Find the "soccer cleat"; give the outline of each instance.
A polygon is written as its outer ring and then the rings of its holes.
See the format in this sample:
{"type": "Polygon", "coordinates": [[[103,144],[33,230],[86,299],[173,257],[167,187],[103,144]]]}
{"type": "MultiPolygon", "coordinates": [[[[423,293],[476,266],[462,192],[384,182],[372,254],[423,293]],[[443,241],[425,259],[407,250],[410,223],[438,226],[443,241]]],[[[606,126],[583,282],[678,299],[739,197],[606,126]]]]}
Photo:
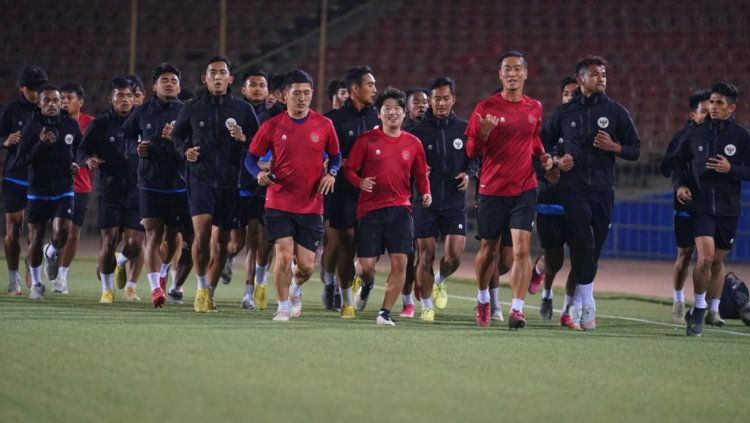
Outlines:
{"type": "Polygon", "coordinates": [[[183,293],[178,290],[174,289],[173,289],[168,292],[167,296],[167,300],[169,304],[175,304],[179,305],[183,304],[183,293]]]}
{"type": "Polygon", "coordinates": [[[497,309],[496,309],[491,312],[491,319],[496,321],[500,321],[500,322],[504,321],[504,318],[503,313],[501,308],[497,309]]]}
{"type": "Polygon", "coordinates": [[[580,324],[581,328],[585,331],[590,331],[596,329],[596,324],[595,317],[596,311],[593,306],[589,306],[583,305],[582,310],[580,324]]]}
{"type": "Polygon", "coordinates": [[[32,285],[29,296],[30,299],[35,300],[39,300],[44,298],[44,294],[46,289],[44,285],[42,284],[34,284],[36,285],[32,285]]]}
{"type": "Polygon", "coordinates": [[[45,244],[43,250],[43,254],[45,267],[44,269],[46,277],[51,281],[55,280],[57,277],[59,268],[58,255],[57,250],[52,257],[48,257],[47,252],[51,244],[45,244]]]}
{"type": "Polygon", "coordinates": [[[399,315],[399,317],[408,318],[413,318],[415,313],[414,305],[412,304],[406,304],[408,305],[404,305],[403,309],[399,315]]]}
{"type": "Polygon", "coordinates": [[[332,310],[334,307],[334,291],[336,290],[336,286],[333,284],[328,285],[324,285],[324,288],[321,294],[321,300],[323,305],[326,310],[332,310]]]}
{"type": "Polygon", "coordinates": [[[446,308],[448,301],[448,297],[447,290],[445,282],[441,283],[436,283],[433,288],[433,299],[435,306],[438,310],[442,310],[446,308]]]}
{"type": "Polygon", "coordinates": [[[281,321],[286,322],[290,321],[290,312],[287,310],[278,310],[274,315],[274,316],[272,320],[275,321],[281,321]]]}
{"type": "Polygon", "coordinates": [[[69,293],[68,289],[67,282],[66,280],[59,277],[52,282],[53,293],[66,295],[69,293]]]}
{"type": "Polygon", "coordinates": [[[194,311],[200,313],[207,313],[209,309],[209,292],[207,288],[198,288],[196,294],[194,302],[194,311]]]}
{"type": "Polygon", "coordinates": [[[477,303],[476,310],[475,318],[477,326],[481,328],[486,328],[490,327],[491,315],[490,303],[477,303]]]}
{"type": "Polygon", "coordinates": [[[338,311],[340,311],[342,306],[342,298],[340,289],[338,287],[334,287],[334,292],[332,304],[332,309],[338,311]]]}
{"type": "Polygon", "coordinates": [[[535,295],[538,291],[540,287],[544,280],[544,275],[538,273],[536,269],[536,265],[541,258],[541,256],[539,256],[532,267],[532,271],[531,280],[528,288],[528,292],[532,295],[535,295]]]}
{"type": "Polygon", "coordinates": [[[349,305],[345,305],[341,308],[340,317],[343,319],[352,319],[356,317],[355,310],[354,306],[350,304],[349,305]]]}
{"type": "Polygon", "coordinates": [[[20,284],[18,280],[11,280],[13,281],[9,281],[8,285],[7,294],[10,296],[21,296],[22,292],[20,284]]]}
{"type": "Polygon", "coordinates": [[[675,324],[682,325],[687,325],[684,317],[686,312],[685,307],[685,302],[673,302],[672,313],[672,319],[675,324]]]}
{"type": "Polygon", "coordinates": [[[526,324],[526,320],[522,312],[513,309],[510,310],[508,322],[509,329],[513,330],[525,328],[526,324]]]}
{"type": "Polygon", "coordinates": [[[265,310],[267,307],[267,297],[266,292],[267,284],[256,284],[254,292],[254,300],[256,305],[259,310],[265,310]]]}
{"type": "Polygon", "coordinates": [[[222,281],[224,284],[228,284],[231,282],[232,274],[232,269],[234,261],[234,257],[228,257],[226,260],[225,265],[222,270],[220,277],[222,281]]]}
{"type": "Polygon", "coordinates": [[[114,274],[115,284],[118,289],[122,289],[126,286],[127,280],[127,270],[126,265],[116,265],[114,274]]]}
{"type": "Polygon", "coordinates": [[[166,300],[166,298],[163,289],[160,287],[153,290],[152,289],[151,296],[151,302],[155,309],[156,308],[162,308],[166,300]]]}
{"type": "Polygon", "coordinates": [[[112,304],[114,301],[114,291],[110,290],[106,290],[102,292],[99,302],[99,304],[112,304]]]}
{"type": "Polygon", "coordinates": [[[168,280],[167,276],[160,276],[159,279],[159,284],[162,291],[162,293],[167,290],[166,289],[168,280]]]}
{"type": "Polygon", "coordinates": [[[542,302],[540,309],[540,315],[543,320],[551,320],[553,316],[553,303],[552,299],[544,299],[543,297],[542,302]]]}
{"type": "Polygon", "coordinates": [[[245,295],[243,298],[241,305],[241,308],[247,310],[252,310],[256,309],[256,306],[254,301],[252,297],[245,295]]]}
{"type": "Polygon", "coordinates": [[[369,296],[371,291],[374,286],[374,282],[370,284],[362,284],[358,293],[357,293],[355,305],[357,311],[361,311],[365,309],[369,296]]]}
{"type": "Polygon", "coordinates": [[[357,275],[355,275],[352,282],[352,292],[354,293],[358,293],[359,290],[362,285],[362,279],[357,275]]]}
{"type": "Polygon", "coordinates": [[[126,301],[135,302],[141,301],[140,297],[137,295],[137,291],[135,287],[126,287],[124,291],[124,298],[126,301]]]}
{"type": "Polygon", "coordinates": [[[714,326],[719,327],[724,326],[726,322],[723,320],[718,312],[709,311],[706,316],[705,319],[705,323],[714,326]]]}
{"type": "Polygon", "coordinates": [[[377,318],[376,319],[376,325],[381,326],[395,326],[395,322],[394,322],[389,314],[384,315],[378,314],[377,318]]]}
{"type": "Polygon", "coordinates": [[[294,318],[300,317],[302,308],[302,293],[300,290],[299,294],[295,295],[290,293],[289,297],[290,305],[289,315],[294,318]]]}
{"type": "Polygon", "coordinates": [[[567,327],[571,330],[577,331],[581,331],[582,329],[579,322],[574,321],[569,313],[562,313],[560,319],[560,326],[567,327]]]}
{"type": "Polygon", "coordinates": [[[209,295],[208,300],[208,312],[212,313],[216,313],[219,311],[212,295],[209,295]]]}
{"type": "Polygon", "coordinates": [[[706,313],[706,308],[694,308],[685,313],[686,326],[686,336],[701,336],[702,332],[704,328],[704,321],[706,313]]]}
{"type": "Polygon", "coordinates": [[[420,318],[420,320],[427,322],[432,323],[435,321],[435,310],[433,309],[423,309],[420,318]]]}

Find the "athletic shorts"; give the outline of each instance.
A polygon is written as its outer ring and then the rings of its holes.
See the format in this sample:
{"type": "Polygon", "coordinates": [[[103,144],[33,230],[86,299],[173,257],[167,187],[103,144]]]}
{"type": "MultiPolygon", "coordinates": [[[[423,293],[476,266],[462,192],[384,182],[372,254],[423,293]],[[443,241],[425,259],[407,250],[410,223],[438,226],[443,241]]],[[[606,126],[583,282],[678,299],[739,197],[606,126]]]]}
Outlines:
{"type": "Polygon", "coordinates": [[[112,228],[121,228],[142,231],[146,231],[140,222],[141,219],[138,202],[138,193],[134,192],[129,194],[115,195],[100,191],[97,198],[97,225],[100,230],[112,228]]]}
{"type": "Polygon", "coordinates": [[[680,248],[686,248],[693,247],[695,244],[691,219],[689,213],[685,211],[675,211],[674,218],[674,228],[677,246],[680,248]]]}
{"type": "Polygon", "coordinates": [[[536,225],[541,247],[546,250],[550,250],[563,248],[565,244],[569,242],[570,238],[570,231],[562,206],[559,204],[559,209],[563,214],[551,214],[543,213],[547,209],[537,207],[536,225]]]}
{"type": "Polygon", "coordinates": [[[265,203],[266,197],[263,195],[256,195],[252,194],[245,196],[240,194],[237,205],[235,208],[235,216],[237,220],[235,226],[231,229],[239,229],[245,227],[251,220],[257,220],[262,224],[266,224],[263,218],[265,211],[265,203]]]}
{"type": "Polygon", "coordinates": [[[422,207],[421,203],[413,206],[414,234],[416,238],[438,238],[442,236],[453,235],[461,235],[465,236],[467,233],[467,215],[465,206],[462,206],[440,211],[422,207]]]}
{"type": "Polygon", "coordinates": [[[714,238],[715,248],[727,251],[731,249],[736,237],[738,222],[738,217],[734,216],[718,216],[700,213],[691,213],[690,217],[693,229],[693,233],[695,238],[702,236],[709,236],[714,238]]]}
{"type": "Polygon", "coordinates": [[[25,209],[27,205],[27,186],[21,185],[4,179],[2,184],[3,192],[3,201],[5,213],[14,213],[25,209]]]}
{"type": "MultiPolygon", "coordinates": [[[[502,232],[500,241],[500,245],[504,247],[512,247],[513,245],[512,240],[512,236],[510,231],[510,227],[506,226],[502,232]]],[[[481,238],[478,233],[474,236],[477,241],[481,241],[481,238]]],[[[477,202],[476,209],[476,215],[479,216],[478,209],[479,207],[477,202]]]]}
{"type": "Polygon", "coordinates": [[[26,210],[26,215],[27,223],[32,224],[43,224],[55,218],[62,218],[72,220],[74,211],[74,198],[72,195],[53,200],[35,200],[29,199],[26,210]]]}
{"type": "Polygon", "coordinates": [[[235,210],[238,198],[237,190],[233,189],[224,189],[214,188],[207,185],[193,183],[188,185],[188,197],[190,216],[194,216],[206,214],[213,215],[212,224],[223,230],[230,230],[237,225],[236,220],[235,210]]]}
{"type": "Polygon", "coordinates": [[[87,212],[90,195],[90,193],[74,193],[74,207],[73,222],[75,226],[82,227],[84,222],[87,212]]]}
{"type": "Polygon", "coordinates": [[[333,229],[345,230],[354,228],[357,224],[356,211],[358,196],[353,196],[348,193],[343,193],[337,194],[337,191],[326,196],[326,200],[324,205],[326,218],[330,221],[329,226],[333,229]]]}
{"type": "Polygon", "coordinates": [[[265,224],[269,241],[273,242],[278,239],[292,237],[296,243],[310,251],[316,251],[324,235],[323,216],[319,214],[308,214],[294,213],[273,209],[266,209],[265,214],[265,224]]]}
{"type": "Polygon", "coordinates": [[[478,229],[480,239],[493,240],[498,239],[506,228],[531,231],[534,224],[534,216],[537,197],[537,192],[535,188],[524,192],[518,196],[512,197],[506,197],[487,195],[481,195],[479,198],[479,206],[477,211],[478,229]]]}
{"type": "Polygon", "coordinates": [[[388,207],[371,211],[357,221],[357,253],[359,257],[371,258],[380,256],[387,250],[389,254],[399,253],[411,255],[414,251],[414,227],[411,213],[404,207],[388,207]]]}

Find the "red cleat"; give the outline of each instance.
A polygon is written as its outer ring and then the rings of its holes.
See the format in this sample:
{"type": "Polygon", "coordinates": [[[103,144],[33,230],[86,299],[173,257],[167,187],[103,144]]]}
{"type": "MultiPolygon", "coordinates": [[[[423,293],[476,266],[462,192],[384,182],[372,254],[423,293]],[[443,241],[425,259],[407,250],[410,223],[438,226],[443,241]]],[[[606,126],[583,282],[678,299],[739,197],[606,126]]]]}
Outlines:
{"type": "Polygon", "coordinates": [[[571,330],[579,331],[582,330],[580,323],[576,322],[574,322],[569,313],[565,313],[561,315],[560,320],[560,326],[567,327],[571,330]]]}
{"type": "Polygon", "coordinates": [[[151,301],[153,305],[155,308],[159,308],[163,307],[164,303],[165,303],[166,299],[164,292],[162,288],[155,288],[151,293],[151,301]]]}
{"type": "Polygon", "coordinates": [[[489,303],[481,304],[483,303],[477,303],[476,309],[476,323],[478,327],[483,328],[487,328],[490,326],[491,318],[491,311],[489,303]]]}
{"type": "Polygon", "coordinates": [[[404,305],[404,307],[402,311],[399,315],[399,317],[406,318],[413,318],[414,316],[415,309],[413,304],[407,304],[409,305],[404,305]]]}
{"type": "Polygon", "coordinates": [[[160,276],[159,279],[159,283],[162,291],[166,291],[167,283],[167,278],[165,275],[164,277],[160,276]]]}
{"type": "Polygon", "coordinates": [[[526,325],[526,320],[522,312],[518,311],[514,309],[511,309],[508,320],[509,329],[523,329],[526,325]]]}
{"type": "Polygon", "coordinates": [[[532,267],[532,274],[530,284],[528,288],[528,292],[532,295],[535,295],[538,291],[546,276],[538,273],[536,269],[536,264],[539,260],[539,257],[535,263],[532,267]]]}

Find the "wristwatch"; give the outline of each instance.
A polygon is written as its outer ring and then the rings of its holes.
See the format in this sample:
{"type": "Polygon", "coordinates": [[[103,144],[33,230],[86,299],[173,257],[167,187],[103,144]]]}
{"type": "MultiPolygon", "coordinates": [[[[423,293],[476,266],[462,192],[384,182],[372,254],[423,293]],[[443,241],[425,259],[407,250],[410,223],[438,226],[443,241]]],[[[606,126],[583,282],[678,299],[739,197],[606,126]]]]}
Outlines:
{"type": "Polygon", "coordinates": [[[337,170],[335,169],[329,169],[328,172],[330,175],[336,177],[337,175],[337,170]]]}

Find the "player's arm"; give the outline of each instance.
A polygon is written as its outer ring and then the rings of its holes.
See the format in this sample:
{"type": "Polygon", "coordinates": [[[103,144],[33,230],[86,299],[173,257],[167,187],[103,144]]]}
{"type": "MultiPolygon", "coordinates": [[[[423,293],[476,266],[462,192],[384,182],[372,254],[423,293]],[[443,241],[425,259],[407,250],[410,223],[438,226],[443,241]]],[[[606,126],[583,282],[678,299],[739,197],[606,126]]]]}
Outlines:
{"type": "Polygon", "coordinates": [[[728,173],[731,176],[741,180],[750,180],[750,133],[745,132],[745,139],[743,143],[738,143],[739,145],[744,144],[744,153],[741,163],[730,164],[730,167],[728,173]]]}
{"type": "Polygon", "coordinates": [[[422,199],[422,205],[425,207],[429,207],[432,202],[426,157],[424,149],[420,147],[416,149],[416,155],[411,167],[411,175],[415,183],[417,190],[421,195],[422,199]]]}
{"type": "Polygon", "coordinates": [[[265,122],[255,134],[250,144],[248,153],[245,157],[244,166],[257,180],[261,186],[265,186],[276,183],[276,179],[271,170],[265,170],[260,167],[259,162],[271,149],[271,141],[268,135],[270,131],[270,125],[265,122]]]}
{"type": "Polygon", "coordinates": [[[620,157],[626,160],[635,161],[639,158],[640,152],[640,139],[632,119],[629,112],[623,109],[619,112],[621,113],[620,120],[622,123],[619,127],[617,133],[618,138],[616,141],[620,146],[620,151],[615,153],[620,157]]]}
{"type": "Polygon", "coordinates": [[[193,147],[190,144],[192,127],[191,127],[188,110],[191,106],[185,105],[180,111],[173,127],[171,137],[174,149],[181,158],[185,158],[187,149],[193,147]]]}
{"type": "MultiPolygon", "coordinates": [[[[360,142],[362,141],[354,143],[347,159],[344,164],[343,170],[344,176],[349,183],[355,187],[362,189],[363,178],[358,173],[360,170],[365,157],[366,142],[360,142]]],[[[366,178],[374,185],[374,177],[370,178],[366,178]]],[[[371,191],[372,187],[368,182],[367,187],[371,191]]]]}
{"type": "Polygon", "coordinates": [[[480,121],[482,110],[477,106],[470,117],[465,134],[467,138],[467,145],[466,149],[468,158],[475,158],[483,154],[486,139],[482,139],[480,135],[480,121]]]}

